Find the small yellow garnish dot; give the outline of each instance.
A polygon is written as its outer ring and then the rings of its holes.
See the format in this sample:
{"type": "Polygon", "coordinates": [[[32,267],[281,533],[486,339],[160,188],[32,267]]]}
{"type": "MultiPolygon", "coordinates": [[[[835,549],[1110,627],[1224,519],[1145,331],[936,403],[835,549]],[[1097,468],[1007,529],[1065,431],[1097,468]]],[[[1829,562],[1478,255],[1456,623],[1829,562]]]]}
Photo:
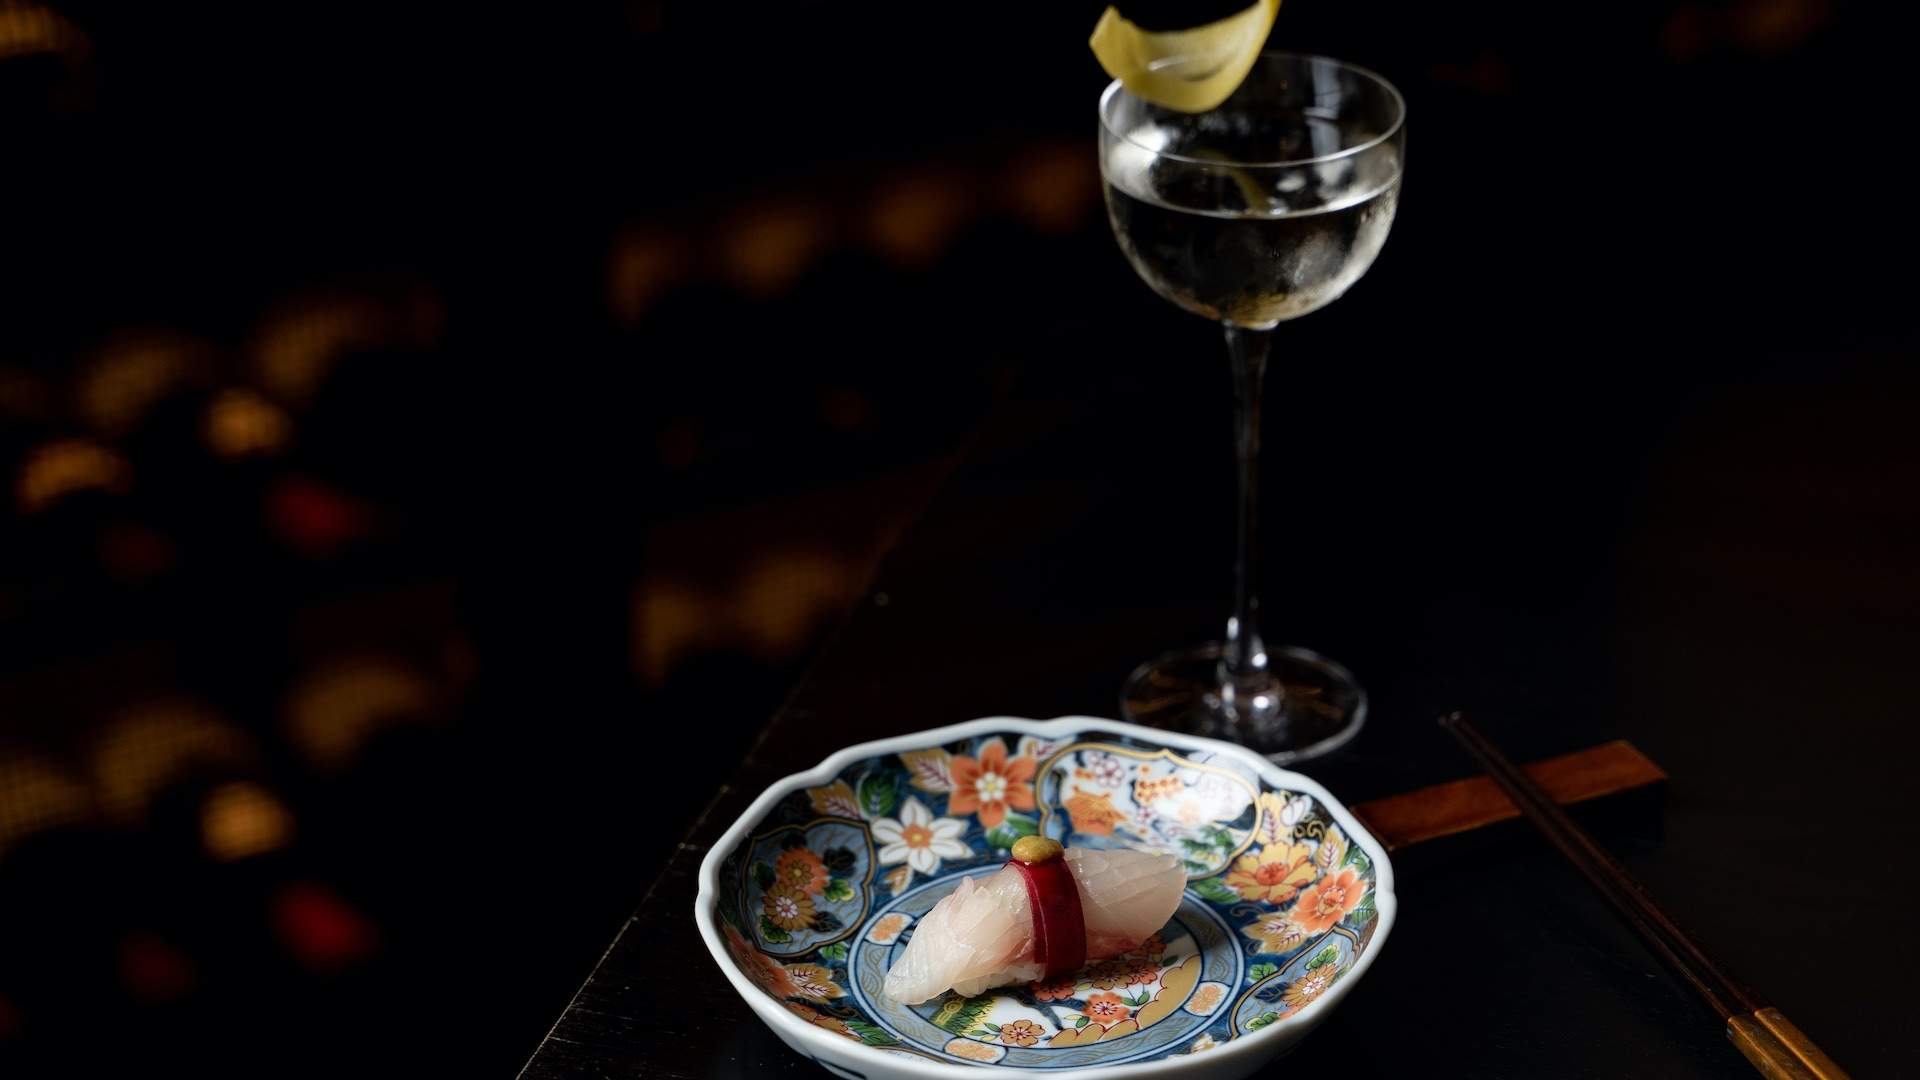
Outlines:
{"type": "Polygon", "coordinates": [[[1025,836],[1015,841],[1010,851],[1014,859],[1027,864],[1043,863],[1061,857],[1063,850],[1062,845],[1054,840],[1037,836],[1025,836]]]}

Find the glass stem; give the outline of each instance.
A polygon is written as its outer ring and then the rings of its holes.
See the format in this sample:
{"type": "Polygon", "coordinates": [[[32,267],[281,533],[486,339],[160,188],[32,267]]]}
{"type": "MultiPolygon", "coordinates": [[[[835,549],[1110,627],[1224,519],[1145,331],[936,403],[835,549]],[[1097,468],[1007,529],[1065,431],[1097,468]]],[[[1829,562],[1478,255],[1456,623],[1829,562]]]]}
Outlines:
{"type": "Polygon", "coordinates": [[[1225,330],[1234,387],[1235,441],[1238,470],[1238,522],[1235,567],[1235,603],[1225,636],[1224,674],[1233,682],[1244,685],[1265,682],[1268,660],[1258,626],[1259,588],[1257,530],[1262,391],[1271,342],[1272,332],[1227,324],[1225,330]]]}

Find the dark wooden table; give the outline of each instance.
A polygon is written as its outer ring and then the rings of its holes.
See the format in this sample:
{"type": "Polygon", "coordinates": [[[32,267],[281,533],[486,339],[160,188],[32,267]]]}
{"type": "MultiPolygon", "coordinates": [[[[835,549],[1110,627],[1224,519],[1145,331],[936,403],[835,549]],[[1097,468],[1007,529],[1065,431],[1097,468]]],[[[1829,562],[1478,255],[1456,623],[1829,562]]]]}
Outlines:
{"type": "MultiPolygon", "coordinates": [[[[1920,1074],[1907,1024],[1916,956],[1912,724],[1920,657],[1920,461],[1902,419],[1911,377],[1865,358],[1786,368],[1646,404],[1638,371],[1576,403],[1510,378],[1394,370],[1394,393],[1379,392],[1380,366],[1278,369],[1268,439],[1269,634],[1343,659],[1372,690],[1374,713],[1359,740],[1304,769],[1351,803],[1474,772],[1432,721],[1444,708],[1465,707],[1516,758],[1533,759],[1625,736],[1673,775],[1662,801],[1580,814],[1683,922],[1861,1078],[1920,1074]]],[[[1116,687],[1134,662],[1210,631],[1226,605],[1229,485],[1224,378],[1201,331],[1181,322],[1197,360],[1162,370],[1052,357],[1003,408],[880,571],[865,599],[717,792],[521,1076],[677,1079],[819,1075],[756,1021],[715,969],[692,924],[697,868],[709,845],[765,785],[850,743],[986,715],[1114,714],[1116,687]]],[[[1290,1076],[1752,1077],[1708,1016],[1538,838],[1518,826],[1413,847],[1395,858],[1402,912],[1390,945],[1354,995],[1284,1063],[1290,1076]]],[[[1297,338],[1309,350],[1352,330],[1335,307],[1297,338]]],[[[663,728],[662,742],[698,746],[701,716],[663,728]]]]}

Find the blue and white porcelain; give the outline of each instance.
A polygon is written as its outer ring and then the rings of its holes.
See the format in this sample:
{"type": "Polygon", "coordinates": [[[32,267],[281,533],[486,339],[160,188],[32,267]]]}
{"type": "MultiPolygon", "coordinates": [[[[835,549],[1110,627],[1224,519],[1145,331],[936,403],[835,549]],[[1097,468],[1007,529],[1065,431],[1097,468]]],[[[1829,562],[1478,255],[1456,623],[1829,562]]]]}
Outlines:
{"type": "Polygon", "coordinates": [[[1370,966],[1392,929],[1395,911],[1391,866],[1381,845],[1320,785],[1233,744],[1092,718],[990,718],[852,747],[767,789],[708,853],[702,865],[695,919],[718,965],[756,1014],[795,1050],[850,1080],[958,1080],[986,1069],[1020,1069],[1054,1080],[1171,1076],[1228,1080],[1248,1075],[1293,1045],[1333,1010],[1370,966]],[[1004,863],[1015,839],[1036,833],[1075,847],[1126,847],[1177,854],[1190,873],[1185,899],[1166,927],[1135,950],[1054,982],[995,988],[971,999],[953,993],[910,1007],[883,995],[884,975],[911,937],[914,923],[969,874],[990,873],[1004,863]]]}

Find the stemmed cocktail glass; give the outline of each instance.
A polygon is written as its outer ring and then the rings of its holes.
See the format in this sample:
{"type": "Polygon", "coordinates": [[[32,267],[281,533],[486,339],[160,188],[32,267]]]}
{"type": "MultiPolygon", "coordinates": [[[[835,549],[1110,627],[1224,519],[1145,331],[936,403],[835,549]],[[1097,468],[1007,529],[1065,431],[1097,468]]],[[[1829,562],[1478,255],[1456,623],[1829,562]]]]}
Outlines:
{"type": "Polygon", "coordinates": [[[1344,667],[1305,648],[1267,646],[1260,633],[1256,531],[1262,383],[1275,327],[1334,301],[1363,276],[1382,248],[1395,215],[1404,155],[1404,101],[1391,84],[1369,71],[1326,58],[1267,51],[1224,104],[1192,114],[1150,104],[1115,81],[1099,100],[1101,165],[1110,220],[1121,249],[1144,281],[1167,300],[1224,326],[1234,385],[1239,500],[1234,609],[1223,640],[1166,654],[1135,669],[1122,691],[1122,708],[1130,720],[1232,739],[1282,762],[1326,753],[1356,735],[1366,713],[1366,695],[1344,667]]]}

